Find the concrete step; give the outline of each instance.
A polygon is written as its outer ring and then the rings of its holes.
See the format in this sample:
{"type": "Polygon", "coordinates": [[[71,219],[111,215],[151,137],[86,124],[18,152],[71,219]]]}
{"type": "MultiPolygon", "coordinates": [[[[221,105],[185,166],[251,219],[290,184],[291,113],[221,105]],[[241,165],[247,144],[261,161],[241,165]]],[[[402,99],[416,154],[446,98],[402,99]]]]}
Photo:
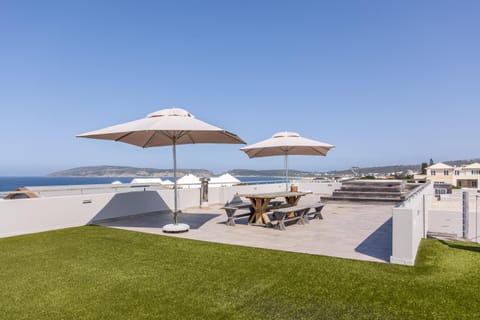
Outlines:
{"type": "Polygon", "coordinates": [[[345,191],[349,191],[370,192],[400,192],[405,191],[403,190],[405,189],[400,186],[384,187],[386,186],[374,186],[346,185],[342,185],[340,190],[345,191]]]}
{"type": "Polygon", "coordinates": [[[325,201],[358,201],[381,202],[395,203],[403,201],[406,197],[416,185],[411,185],[401,180],[356,180],[343,183],[340,189],[335,190],[330,197],[322,197],[322,202],[325,198],[325,201]]]}
{"type": "Polygon", "coordinates": [[[406,193],[398,192],[379,192],[361,191],[363,192],[357,191],[347,191],[341,190],[339,191],[337,190],[333,192],[332,196],[337,197],[342,197],[344,196],[349,197],[360,198],[365,197],[386,198],[401,198],[406,195],[404,194],[406,193]]]}
{"type": "Polygon", "coordinates": [[[402,201],[402,199],[398,198],[390,198],[368,197],[359,197],[339,196],[332,196],[328,197],[321,197],[321,201],[323,202],[338,201],[367,202],[376,202],[393,203],[397,203],[402,201]]]}
{"type": "Polygon", "coordinates": [[[346,185],[360,185],[377,186],[381,186],[385,187],[392,186],[398,186],[405,185],[405,182],[401,180],[355,180],[351,181],[347,181],[341,184],[346,185]]]}

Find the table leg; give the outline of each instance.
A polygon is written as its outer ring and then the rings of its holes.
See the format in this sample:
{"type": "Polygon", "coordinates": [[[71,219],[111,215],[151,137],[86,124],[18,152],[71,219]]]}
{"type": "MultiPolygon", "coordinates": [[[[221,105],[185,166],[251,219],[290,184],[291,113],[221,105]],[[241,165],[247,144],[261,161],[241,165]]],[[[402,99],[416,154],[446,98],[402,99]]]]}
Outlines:
{"type": "Polygon", "coordinates": [[[287,204],[292,205],[292,206],[297,205],[298,202],[300,198],[300,196],[286,196],[285,199],[287,203],[287,204]]]}
{"type": "Polygon", "coordinates": [[[258,220],[259,206],[258,200],[260,199],[250,198],[248,199],[251,201],[254,211],[250,218],[249,223],[256,223],[258,220]]]}
{"type": "Polygon", "coordinates": [[[270,224],[271,222],[266,212],[267,212],[267,207],[271,199],[264,199],[262,206],[262,211],[261,215],[262,219],[265,224],[270,224]]]}
{"type": "MultiPolygon", "coordinates": [[[[293,206],[297,205],[298,202],[300,197],[298,196],[286,196],[285,199],[288,205],[293,206]]],[[[287,217],[290,218],[292,218],[295,214],[294,212],[290,212],[287,217]]]]}
{"type": "Polygon", "coordinates": [[[266,213],[266,209],[271,199],[257,198],[252,198],[250,199],[254,208],[254,213],[251,218],[249,222],[249,223],[266,224],[272,223],[271,222],[266,213]]]}

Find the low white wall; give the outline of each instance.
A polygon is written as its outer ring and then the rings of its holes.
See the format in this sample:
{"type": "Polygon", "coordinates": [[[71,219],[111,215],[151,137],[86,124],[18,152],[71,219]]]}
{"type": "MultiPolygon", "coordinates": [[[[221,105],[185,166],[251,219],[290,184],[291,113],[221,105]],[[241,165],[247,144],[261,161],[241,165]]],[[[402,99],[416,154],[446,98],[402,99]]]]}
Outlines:
{"type": "Polygon", "coordinates": [[[428,182],[406,200],[394,208],[392,214],[393,218],[392,225],[392,255],[390,259],[391,263],[407,265],[414,265],[419,245],[421,240],[426,234],[426,226],[428,226],[428,211],[431,206],[431,196],[434,192],[432,183],[428,182]]]}
{"type": "Polygon", "coordinates": [[[323,195],[332,195],[333,191],[336,189],[340,189],[340,188],[342,184],[339,182],[327,182],[329,183],[323,182],[294,182],[294,184],[298,185],[299,192],[300,191],[309,191],[323,195]]]}
{"type": "MultiPolygon", "coordinates": [[[[100,220],[116,218],[126,216],[165,211],[166,214],[174,207],[173,190],[169,189],[138,191],[130,191],[122,190],[115,193],[113,187],[105,187],[101,193],[92,193],[88,190],[81,194],[70,194],[74,191],[67,191],[67,195],[55,196],[50,193],[48,197],[28,199],[0,200],[0,237],[5,237],[17,235],[85,225],[100,220]]],[[[209,204],[223,204],[232,199],[235,194],[271,192],[285,191],[285,184],[281,183],[275,184],[250,185],[227,187],[209,189],[209,204]]],[[[200,189],[178,189],[178,210],[200,206],[200,189]]],[[[315,183],[305,185],[299,183],[299,190],[310,190],[315,193],[330,194],[337,186],[333,184],[315,183]]],[[[61,195],[61,190],[56,191],[61,195]]]]}
{"type": "Polygon", "coordinates": [[[248,185],[244,185],[228,187],[218,188],[209,188],[209,194],[208,196],[209,204],[223,204],[229,201],[233,198],[235,194],[263,193],[268,192],[278,192],[285,191],[285,184],[277,183],[275,184],[270,184],[248,185]]]}
{"type": "MultiPolygon", "coordinates": [[[[189,188],[187,189],[179,189],[177,195],[178,193],[178,201],[177,205],[179,210],[182,210],[186,208],[197,207],[200,205],[200,189],[196,188],[189,188]]],[[[174,198],[173,196],[174,192],[171,188],[167,190],[159,190],[158,192],[169,208],[174,208],[174,198]]]]}
{"type": "Polygon", "coordinates": [[[140,191],[138,192],[97,194],[28,199],[8,200],[0,200],[0,237],[5,237],[17,235],[85,225],[96,220],[100,220],[152,212],[169,210],[168,206],[157,191],[140,191]]]}
{"type": "MultiPolygon", "coordinates": [[[[209,188],[209,204],[223,204],[231,200],[235,194],[263,193],[264,192],[283,192],[286,188],[285,183],[277,183],[273,184],[268,184],[248,185],[217,188],[209,188]]],[[[298,186],[299,191],[308,191],[324,195],[331,195],[334,190],[341,188],[341,183],[324,183],[294,182],[292,183],[298,186]]]]}

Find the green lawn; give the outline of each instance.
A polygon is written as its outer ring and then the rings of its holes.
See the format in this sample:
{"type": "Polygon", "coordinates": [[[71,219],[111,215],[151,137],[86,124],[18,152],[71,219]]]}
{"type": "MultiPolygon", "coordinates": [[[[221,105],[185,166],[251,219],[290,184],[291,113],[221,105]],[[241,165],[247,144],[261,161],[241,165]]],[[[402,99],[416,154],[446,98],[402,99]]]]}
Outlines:
{"type": "Polygon", "coordinates": [[[425,240],[420,247],[416,268],[308,255],[207,243],[98,227],[82,227],[31,235],[0,239],[0,319],[279,319],[480,319],[480,247],[476,245],[425,240]]]}

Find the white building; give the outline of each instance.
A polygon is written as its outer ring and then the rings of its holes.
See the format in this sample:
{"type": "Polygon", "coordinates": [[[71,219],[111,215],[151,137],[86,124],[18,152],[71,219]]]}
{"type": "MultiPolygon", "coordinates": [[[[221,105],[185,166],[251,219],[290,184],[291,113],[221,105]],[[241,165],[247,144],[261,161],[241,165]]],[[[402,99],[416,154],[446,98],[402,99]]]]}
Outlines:
{"type": "MultiPolygon", "coordinates": [[[[480,176],[480,163],[475,163],[468,165],[458,167],[456,166],[450,166],[443,163],[438,163],[433,165],[426,168],[426,175],[424,175],[424,178],[429,181],[448,184],[459,187],[464,188],[478,188],[479,184],[480,176]]],[[[418,175],[417,175],[415,179],[423,177],[418,175]]]]}

